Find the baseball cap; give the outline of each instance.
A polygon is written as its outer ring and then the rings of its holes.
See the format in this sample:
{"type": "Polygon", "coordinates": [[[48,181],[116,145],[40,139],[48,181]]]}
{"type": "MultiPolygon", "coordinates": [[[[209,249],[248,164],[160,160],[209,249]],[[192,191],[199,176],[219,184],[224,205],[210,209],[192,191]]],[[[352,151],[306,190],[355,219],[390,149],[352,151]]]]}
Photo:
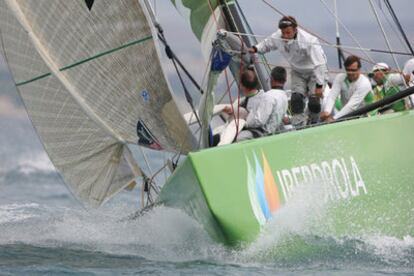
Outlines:
{"type": "Polygon", "coordinates": [[[382,62],[375,64],[372,69],[370,73],[367,75],[372,78],[373,77],[375,72],[378,71],[385,71],[390,69],[388,65],[386,63],[382,62]]]}

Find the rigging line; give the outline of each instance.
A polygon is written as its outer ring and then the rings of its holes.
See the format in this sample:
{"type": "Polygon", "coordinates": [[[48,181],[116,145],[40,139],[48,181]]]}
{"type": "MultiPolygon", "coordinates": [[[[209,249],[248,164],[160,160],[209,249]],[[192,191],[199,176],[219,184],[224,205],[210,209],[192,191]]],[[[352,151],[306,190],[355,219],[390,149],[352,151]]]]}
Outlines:
{"type": "MultiPolygon", "coordinates": [[[[204,92],[200,85],[194,78],[191,74],[183,64],[181,61],[172,50],[170,46],[170,52],[173,58],[189,79],[197,89],[200,93],[200,94],[204,94],[204,92]]],[[[163,34],[162,26],[158,25],[160,29],[158,31],[162,30],[162,34],[160,34],[159,32],[158,37],[165,47],[169,47],[168,43],[167,43],[164,35],[163,34]]]]}
{"type": "MultiPolygon", "coordinates": [[[[167,164],[168,166],[168,161],[165,150],[163,153],[163,158],[164,164],[167,164]]],[[[167,179],[167,170],[164,170],[164,183],[166,183],[167,179]]]]}
{"type": "Polygon", "coordinates": [[[193,100],[185,84],[180,72],[179,72],[178,68],[174,59],[172,59],[172,61],[178,76],[184,91],[184,93],[186,100],[189,104],[195,117],[199,125],[201,126],[201,122],[196,110],[194,106],[193,100]]]}
{"type": "MultiPolygon", "coordinates": [[[[235,2],[238,8],[239,12],[243,19],[243,20],[247,27],[247,30],[251,33],[249,34],[253,34],[253,31],[239,3],[237,0],[235,0],[235,2]]],[[[267,69],[269,73],[271,70],[271,68],[268,63],[267,60],[264,55],[259,55],[259,58],[265,61],[262,63],[267,66],[267,69]]],[[[254,36],[254,44],[257,44],[257,40],[254,36]]]]}
{"type": "MultiPolygon", "coordinates": [[[[228,93],[230,91],[231,87],[229,84],[228,74],[225,74],[226,81],[227,85],[227,89],[226,94],[228,94],[229,98],[229,103],[230,101],[231,108],[233,112],[233,116],[236,121],[238,121],[238,117],[237,119],[233,109],[233,101],[231,95],[231,93],[228,93]]],[[[235,80],[233,78],[233,84],[235,80]]]]}
{"type": "MultiPolygon", "coordinates": [[[[410,51],[410,50],[403,38],[401,32],[398,31],[392,23],[386,14],[384,10],[380,4],[380,7],[379,7],[383,15],[392,31],[393,31],[395,35],[399,40],[405,49],[406,51],[410,51]]],[[[391,16],[392,18],[392,13],[391,16]]],[[[398,26],[397,27],[398,29],[398,26]]]]}
{"type": "MultiPolygon", "coordinates": [[[[235,18],[234,17],[227,2],[222,0],[220,0],[221,6],[225,6],[226,7],[226,11],[225,12],[222,8],[221,10],[223,17],[229,21],[230,21],[231,18],[231,22],[228,22],[230,26],[230,29],[233,25],[233,27],[236,31],[240,33],[240,30],[235,18]],[[225,16],[227,12],[228,16],[225,16]]],[[[231,96],[230,92],[229,94],[229,98],[231,103],[231,107],[236,124],[236,139],[237,139],[239,123],[240,109],[240,92],[241,90],[240,81],[238,85],[238,89],[237,102],[238,102],[237,109],[237,116],[235,113],[233,109],[233,102],[231,96]]],[[[242,36],[241,35],[237,35],[240,40],[241,44],[240,58],[239,79],[241,75],[243,70],[243,60],[242,58],[243,50],[245,46],[245,41],[244,41],[242,36]]],[[[227,75],[227,71],[226,69],[225,73],[227,84],[228,86],[229,84],[229,80],[227,75]]],[[[264,87],[264,84],[262,84],[260,79],[261,86],[264,87]]],[[[249,42],[248,39],[247,42],[249,42]]]]}
{"type": "MultiPolygon", "coordinates": [[[[219,31],[219,23],[214,11],[213,7],[211,3],[211,0],[207,0],[208,5],[210,9],[210,11],[213,17],[214,23],[215,21],[217,31],[219,31]]],[[[231,13],[229,13],[231,18],[232,22],[226,22],[230,25],[234,25],[232,26],[237,30],[238,30],[237,26],[235,23],[235,21],[231,13]]],[[[227,70],[224,70],[225,80],[226,78],[226,82],[228,89],[230,86],[230,84],[227,72],[227,70]]],[[[223,19],[224,18],[227,21],[229,21],[224,12],[222,8],[218,7],[223,19]]],[[[219,2],[221,6],[226,5],[226,6],[228,10],[228,7],[227,2],[220,0],[219,1],[219,2]]],[[[238,97],[240,100],[240,92],[239,90],[238,97]]],[[[233,111],[233,113],[235,118],[236,118],[236,116],[233,111]]],[[[240,36],[239,37],[242,41],[242,37],[240,36]]]]}
{"type": "MultiPolygon", "coordinates": [[[[249,26],[247,20],[244,15],[240,7],[240,6],[233,4],[231,8],[227,1],[221,0],[220,1],[222,4],[222,10],[223,16],[229,21],[230,28],[240,33],[242,30],[245,31],[245,24],[248,32],[249,26]]],[[[266,66],[261,67],[255,67],[255,71],[258,77],[260,85],[264,89],[270,89],[266,79],[266,75],[268,76],[270,71],[270,67],[266,72],[266,66]]],[[[254,41],[250,40],[249,38],[245,39],[237,35],[243,44],[247,45],[247,47],[251,47],[254,41]]],[[[266,60],[265,55],[257,55],[262,59],[266,60]]],[[[233,1],[237,3],[237,0],[233,1]]],[[[257,58],[254,55],[253,58],[257,58]]]]}
{"type": "MultiPolygon", "coordinates": [[[[373,0],[369,0],[369,2],[374,13],[378,23],[381,29],[382,33],[384,37],[388,47],[391,52],[392,50],[391,45],[385,31],[381,22],[379,18],[378,14],[372,1],[373,0]]],[[[394,54],[391,54],[396,65],[398,70],[401,72],[403,72],[402,71],[396,58],[394,54]]],[[[405,80],[403,75],[400,75],[401,79],[402,77],[403,83],[405,88],[408,88],[408,85],[405,80]]],[[[411,104],[412,106],[413,104],[413,102],[410,96],[409,98],[408,98],[411,104]]],[[[412,50],[411,47],[410,49],[412,50]]]]}
{"type": "MultiPolygon", "coordinates": [[[[161,26],[157,21],[155,18],[153,8],[152,10],[151,4],[147,1],[149,0],[142,0],[147,8],[143,10],[145,13],[145,10],[151,19],[153,27],[157,28],[158,32],[157,36],[163,43],[166,47],[166,40],[163,34],[163,30],[161,26]]],[[[182,69],[185,72],[189,78],[198,89],[202,95],[203,92],[201,88],[194,79],[189,73],[186,69],[181,62],[170,48],[171,52],[171,53],[175,58],[182,69]]],[[[180,153],[185,142],[183,138],[179,149],[180,153]]]]}
{"type": "MultiPolygon", "coordinates": [[[[384,29],[377,12],[372,0],[368,0],[370,4],[372,10],[374,14],[379,26],[381,30],[385,40],[388,48],[390,52],[392,52],[392,48],[389,40],[384,29]]],[[[392,55],[394,62],[399,71],[401,71],[401,69],[397,60],[394,54],[395,53],[390,54],[392,55]]]]}
{"type": "MultiPolygon", "coordinates": [[[[219,104],[224,100],[225,96],[229,94],[231,89],[234,85],[236,81],[234,78],[233,81],[231,83],[229,88],[228,89],[230,90],[225,90],[227,91],[223,92],[223,94],[217,103],[219,104]]],[[[200,130],[200,128],[197,128],[197,130],[195,132],[196,135],[200,130]]]]}
{"type": "MultiPolygon", "coordinates": [[[[230,87],[227,87],[227,88],[223,93],[220,98],[217,102],[217,104],[221,104],[226,96],[230,93],[231,89],[234,85],[236,83],[235,79],[233,79],[230,85],[230,87]]],[[[224,117],[223,119],[222,117],[223,121],[225,121],[224,117]]],[[[220,115],[219,115],[220,117],[222,116],[220,115]]],[[[198,129],[197,132],[198,134],[198,129]]]]}
{"type": "MultiPolygon", "coordinates": [[[[339,73],[343,73],[344,71],[345,70],[329,69],[328,67],[328,72],[331,73],[337,74],[339,73]]],[[[292,67],[281,64],[275,64],[271,63],[269,64],[273,67],[277,66],[281,66],[287,69],[292,69],[292,67]]],[[[362,71],[361,69],[361,73],[363,74],[367,74],[371,72],[367,71],[362,71]]],[[[391,69],[390,72],[396,73],[399,72],[399,71],[391,69]]],[[[262,63],[259,61],[257,61],[257,63],[262,63]]]]}
{"type": "Polygon", "coordinates": [[[170,52],[172,56],[177,62],[178,64],[188,77],[196,88],[200,91],[201,94],[203,94],[203,91],[200,86],[185,67],[172,50],[169,46],[164,35],[164,31],[161,25],[156,19],[154,14],[154,10],[148,0],[143,0],[150,18],[154,27],[156,28],[158,32],[157,36],[161,42],[162,42],[165,47],[169,47],[171,51],[170,52]]]}
{"type": "Polygon", "coordinates": [[[223,101],[226,95],[229,94],[231,89],[236,81],[235,80],[234,78],[230,85],[230,87],[227,87],[227,89],[223,94],[219,100],[218,103],[219,104],[223,101]]]}
{"type": "MultiPolygon", "coordinates": [[[[341,47],[339,48],[354,50],[362,50],[377,53],[393,54],[402,55],[413,56],[412,54],[407,52],[393,51],[379,49],[367,48],[361,48],[353,46],[342,45],[342,44],[339,46],[335,44],[333,44],[322,42],[317,43],[309,42],[302,42],[303,44],[314,45],[318,45],[336,48],[341,47]]],[[[267,37],[264,35],[255,35],[243,33],[239,33],[227,31],[227,33],[239,34],[245,36],[246,36],[267,37]]],[[[287,39],[277,38],[272,38],[275,40],[284,41],[288,41],[287,39]]],[[[238,53],[238,51],[233,51],[233,53],[238,53]]]]}
{"type": "Polygon", "coordinates": [[[384,0],[388,9],[392,16],[404,39],[412,54],[414,55],[414,51],[412,47],[410,42],[409,41],[401,24],[389,1],[390,0],[384,0]]]}
{"type": "Polygon", "coordinates": [[[144,160],[148,169],[150,173],[150,175],[154,174],[152,173],[152,169],[150,165],[147,157],[141,146],[139,146],[140,151],[144,158],[144,160]]]}
{"type": "Polygon", "coordinates": [[[154,178],[164,170],[168,165],[167,163],[165,164],[158,169],[155,173],[151,175],[150,180],[151,178],[151,182],[154,182],[155,185],[155,183],[154,178]]]}
{"type": "MultiPolygon", "coordinates": [[[[299,25],[298,23],[298,26],[302,28],[304,30],[313,35],[322,41],[329,44],[329,42],[322,37],[315,33],[310,31],[311,30],[306,29],[303,25],[299,25]]],[[[272,9],[276,12],[283,16],[285,16],[285,14],[283,13],[271,4],[265,0],[262,0],[262,2],[263,2],[269,6],[272,9]]],[[[363,60],[371,64],[375,64],[375,62],[366,59],[361,57],[361,60],[363,60]]],[[[349,54],[354,55],[353,53],[348,51],[343,51],[349,54]]]]}
{"type": "Polygon", "coordinates": [[[186,100],[189,104],[194,114],[199,125],[201,126],[201,123],[199,118],[194,107],[193,100],[187,88],[179,70],[177,66],[176,61],[174,57],[174,54],[171,49],[166,40],[165,36],[164,36],[162,27],[158,24],[157,26],[158,32],[158,36],[160,40],[164,42],[165,47],[165,51],[168,58],[171,59],[184,91],[184,93],[186,100]]]}
{"type": "MultiPolygon", "coordinates": [[[[231,107],[236,124],[236,136],[235,138],[236,140],[239,132],[239,128],[240,102],[240,90],[241,92],[240,81],[238,87],[237,104],[237,115],[235,114],[231,94],[229,94],[229,99],[231,103],[231,107]]],[[[239,26],[237,26],[236,21],[232,13],[229,8],[229,7],[226,1],[223,4],[223,0],[221,0],[222,5],[225,5],[232,24],[230,25],[233,25],[234,29],[240,32],[239,26]]],[[[240,58],[239,79],[241,75],[243,71],[243,62],[242,55],[245,43],[242,36],[238,35],[237,35],[240,40],[241,44],[240,58]]],[[[228,85],[229,81],[227,75],[227,71],[225,71],[226,79],[228,85]]],[[[222,11],[224,18],[228,18],[225,15],[223,9],[222,11]]],[[[260,85],[263,87],[263,84],[260,85]]]]}
{"type": "MultiPolygon", "coordinates": [[[[341,25],[354,42],[358,45],[360,49],[372,63],[376,63],[375,62],[372,58],[362,46],[352,33],[342,21],[336,13],[330,9],[326,2],[324,0],[320,0],[320,1],[324,6],[334,17],[336,22],[337,28],[337,36],[339,36],[339,28],[338,23],[341,25]]],[[[336,0],[335,0],[335,4],[336,2],[336,0]]]]}
{"type": "MultiPolygon", "coordinates": [[[[208,69],[209,69],[211,65],[211,61],[209,60],[204,70],[203,77],[201,82],[201,86],[205,86],[206,79],[209,71],[208,69]]],[[[191,115],[189,122],[190,120],[191,122],[195,115],[199,113],[192,112],[191,115]]],[[[200,87],[200,91],[202,91],[201,95],[202,94],[204,94],[204,92],[200,87]]],[[[180,146],[182,147],[182,146],[184,143],[180,146]]],[[[200,123],[199,126],[201,127],[200,123]]],[[[195,135],[197,133],[196,131],[195,135]]],[[[199,123],[199,120],[198,121],[199,123]]]]}

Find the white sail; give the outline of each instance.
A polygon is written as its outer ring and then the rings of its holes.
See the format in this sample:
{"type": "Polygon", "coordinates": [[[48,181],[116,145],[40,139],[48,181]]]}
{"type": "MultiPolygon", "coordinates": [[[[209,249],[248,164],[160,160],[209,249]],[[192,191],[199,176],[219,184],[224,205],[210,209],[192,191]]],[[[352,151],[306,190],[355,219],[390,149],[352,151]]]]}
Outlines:
{"type": "Polygon", "coordinates": [[[73,193],[84,202],[96,207],[125,187],[134,176],[126,163],[127,143],[136,143],[138,139],[148,142],[148,146],[155,144],[167,150],[187,152],[193,148],[193,138],[173,99],[159,63],[153,35],[141,6],[137,0],[105,0],[95,1],[90,10],[84,0],[59,1],[53,0],[0,0],[0,30],[2,51],[33,124],[54,164],[73,193]],[[143,133],[142,137],[137,137],[137,122],[148,131],[143,133]]]}

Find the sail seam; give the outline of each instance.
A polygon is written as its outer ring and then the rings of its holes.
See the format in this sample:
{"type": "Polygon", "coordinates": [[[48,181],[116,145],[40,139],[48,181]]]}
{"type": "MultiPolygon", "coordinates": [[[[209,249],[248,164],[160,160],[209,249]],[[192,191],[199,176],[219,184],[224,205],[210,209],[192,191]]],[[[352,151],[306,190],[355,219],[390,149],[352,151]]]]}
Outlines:
{"type": "MultiPolygon", "coordinates": [[[[103,52],[88,58],[79,61],[61,68],[58,70],[61,71],[61,72],[72,68],[82,64],[101,57],[112,53],[123,49],[129,47],[146,41],[152,38],[152,35],[151,35],[144,38],[137,40],[131,42],[120,46],[116,48],[103,52]]],[[[42,79],[51,75],[53,74],[49,72],[25,81],[23,81],[16,83],[16,86],[20,86],[42,79]]]]}

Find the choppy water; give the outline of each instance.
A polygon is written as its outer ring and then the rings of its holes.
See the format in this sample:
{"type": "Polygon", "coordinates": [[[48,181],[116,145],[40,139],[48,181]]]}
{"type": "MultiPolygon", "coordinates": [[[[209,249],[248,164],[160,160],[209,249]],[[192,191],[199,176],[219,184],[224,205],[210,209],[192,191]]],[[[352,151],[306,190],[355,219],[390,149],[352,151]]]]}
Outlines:
{"type": "Polygon", "coordinates": [[[301,219],[292,219],[292,214],[280,217],[277,222],[269,225],[255,243],[237,249],[227,248],[211,240],[200,226],[180,211],[163,207],[157,207],[137,220],[122,220],[136,211],[138,194],[122,194],[103,208],[98,210],[85,210],[75,201],[54,173],[40,168],[19,168],[0,173],[0,275],[70,275],[75,274],[96,275],[133,275],[137,274],[166,275],[388,275],[414,275],[414,238],[406,236],[403,240],[381,236],[351,237],[339,239],[311,235],[300,223],[301,219]]]}

